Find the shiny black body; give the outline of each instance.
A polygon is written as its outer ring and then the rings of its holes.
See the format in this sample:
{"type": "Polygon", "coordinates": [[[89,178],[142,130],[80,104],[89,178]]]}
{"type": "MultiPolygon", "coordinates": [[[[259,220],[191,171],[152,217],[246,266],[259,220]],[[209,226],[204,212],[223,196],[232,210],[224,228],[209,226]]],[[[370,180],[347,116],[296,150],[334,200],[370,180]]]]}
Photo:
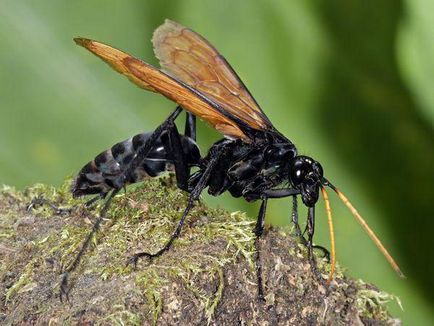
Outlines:
{"type": "MultiPolygon", "coordinates": [[[[189,168],[198,166],[198,171],[187,178],[187,186],[184,190],[191,192],[197,184],[210,162],[217,152],[224,151],[221,158],[216,164],[212,172],[212,176],[205,185],[210,195],[218,196],[228,190],[235,197],[243,197],[248,201],[258,200],[258,195],[264,191],[272,189],[284,183],[288,183],[290,172],[290,167],[288,163],[297,157],[297,151],[294,145],[288,140],[270,135],[262,134],[262,138],[257,137],[255,143],[246,143],[239,139],[223,139],[215,143],[210,149],[206,157],[201,159],[199,149],[194,139],[184,135],[179,135],[180,144],[185,162],[189,168]]],[[[150,177],[155,177],[167,172],[175,170],[174,159],[170,152],[168,131],[163,131],[160,136],[155,139],[146,157],[130,172],[127,179],[125,174],[132,161],[150,138],[153,133],[143,133],[116,144],[109,149],[101,153],[83,167],[76,178],[72,189],[73,195],[77,197],[85,195],[97,194],[104,198],[110,190],[119,189],[129,184],[140,182],[150,177]]]]}
{"type": "MultiPolygon", "coordinates": [[[[75,269],[93,233],[97,230],[113,196],[126,185],[144,180],[149,177],[155,177],[166,171],[174,171],[179,188],[190,193],[187,206],[173,234],[164,247],[155,253],[140,252],[133,255],[129,261],[135,265],[140,257],[154,258],[170,249],[173,242],[179,235],[187,215],[202,192],[206,187],[210,195],[217,196],[227,191],[234,197],[243,197],[248,201],[261,200],[261,205],[255,230],[256,239],[255,243],[259,297],[263,298],[259,243],[258,239],[263,233],[268,198],[293,197],[293,209],[292,220],[295,225],[297,234],[309,250],[309,259],[314,273],[320,278],[313,256],[314,206],[318,198],[319,188],[323,180],[322,169],[319,163],[308,157],[298,155],[295,145],[274,129],[262,132],[252,129],[240,121],[239,126],[252,141],[248,142],[238,139],[225,138],[218,141],[210,148],[206,156],[201,158],[198,147],[195,142],[196,134],[196,119],[191,113],[186,113],[186,125],[184,135],[179,134],[174,121],[183,110],[178,107],[154,132],[140,134],[115,145],[110,149],[99,154],[95,159],[84,166],[75,180],[72,189],[74,197],[95,194],[103,198],[110,194],[92,231],[75,260],[65,274],[61,284],[61,292],[67,295],[67,274],[75,269]],[[307,240],[303,236],[298,223],[297,198],[299,194],[304,204],[308,207],[307,240]],[[196,167],[196,172],[190,173],[192,167],[196,167]]],[[[326,248],[318,247],[328,254],[326,248]]]]}
{"type": "MultiPolygon", "coordinates": [[[[102,152],[84,166],[80,171],[75,180],[72,190],[74,197],[94,194],[98,194],[103,198],[110,191],[117,188],[121,188],[128,184],[139,182],[151,177],[156,177],[167,171],[174,171],[173,157],[168,152],[166,144],[168,143],[168,135],[165,131],[160,137],[155,140],[152,149],[142,163],[134,169],[128,180],[124,180],[124,173],[131,162],[146,142],[151,136],[153,132],[139,134],[116,144],[109,149],[102,152]]],[[[189,167],[198,166],[200,162],[200,152],[198,146],[192,138],[180,135],[183,153],[189,167]]]]}
{"type": "Polygon", "coordinates": [[[214,144],[211,148],[207,156],[201,161],[201,170],[191,177],[190,183],[194,185],[195,180],[200,178],[201,172],[208,165],[215,152],[221,149],[223,143],[226,152],[213,171],[213,176],[209,181],[207,185],[209,194],[215,196],[219,195],[226,191],[230,192],[233,197],[243,197],[250,202],[257,199],[257,194],[267,189],[273,189],[288,180],[289,172],[289,166],[287,163],[295,157],[297,153],[295,146],[290,142],[284,143],[270,139],[258,139],[255,144],[248,144],[240,140],[229,141],[224,139],[214,144]]]}

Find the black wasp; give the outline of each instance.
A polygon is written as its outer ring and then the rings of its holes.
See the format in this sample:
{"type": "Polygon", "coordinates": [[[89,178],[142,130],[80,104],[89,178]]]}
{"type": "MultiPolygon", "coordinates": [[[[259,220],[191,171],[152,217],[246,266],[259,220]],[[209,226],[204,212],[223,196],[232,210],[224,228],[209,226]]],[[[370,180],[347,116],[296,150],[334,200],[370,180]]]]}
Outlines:
{"type": "MultiPolygon", "coordinates": [[[[320,278],[313,255],[313,240],[315,220],[315,206],[322,190],[329,222],[331,239],[331,270],[328,281],[332,280],[335,263],[334,238],[330,207],[325,187],[332,188],[347,206],[397,272],[402,275],[397,265],[378,239],[345,196],[323,176],[323,169],[319,163],[310,157],[300,155],[292,142],[276,130],[238,76],[221,54],[205,39],[193,31],[168,19],[155,32],[152,40],[156,56],[159,60],[163,70],[158,69],[124,52],[99,42],[83,38],[76,38],[75,42],[95,54],[139,87],[162,95],[178,104],[177,108],[154,132],[141,134],[115,145],[110,149],[100,154],[79,172],[72,189],[74,196],[98,194],[97,198],[108,197],[91,234],[97,230],[111,200],[116,193],[128,184],[141,181],[146,177],[153,177],[171,169],[175,172],[178,187],[189,193],[188,204],[173,234],[164,247],[154,253],[139,252],[129,260],[135,264],[140,257],[156,257],[167,251],[178,236],[189,212],[204,189],[208,187],[208,193],[217,196],[228,190],[233,197],[243,197],[248,201],[260,200],[261,204],[255,229],[257,254],[256,258],[259,296],[263,298],[258,238],[262,235],[268,198],[293,197],[293,220],[298,234],[307,248],[312,271],[320,278]],[[196,143],[196,116],[203,120],[225,136],[211,146],[206,156],[202,158],[196,143]],[[307,209],[307,239],[301,234],[297,219],[297,199],[299,195],[307,209]],[[174,121],[184,109],[186,113],[186,123],[184,135],[179,134],[174,121]],[[195,166],[195,173],[190,172],[195,166]]],[[[89,242],[90,234],[76,259],[63,276],[62,291],[66,294],[67,276],[76,266],[89,242]]]]}

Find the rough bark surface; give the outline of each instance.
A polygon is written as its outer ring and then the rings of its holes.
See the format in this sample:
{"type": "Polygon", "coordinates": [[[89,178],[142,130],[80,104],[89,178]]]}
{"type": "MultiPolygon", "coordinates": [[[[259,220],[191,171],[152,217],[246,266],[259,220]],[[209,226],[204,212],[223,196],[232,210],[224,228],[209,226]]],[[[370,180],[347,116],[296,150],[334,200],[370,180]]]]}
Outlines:
{"type": "MultiPolygon", "coordinates": [[[[312,277],[304,248],[297,241],[290,229],[268,228],[261,242],[263,273],[266,297],[266,303],[258,302],[254,260],[253,221],[240,212],[231,213],[218,209],[209,209],[202,202],[196,206],[177,241],[169,252],[152,261],[140,261],[136,269],[125,265],[129,255],[139,251],[156,251],[168,239],[186,203],[186,195],[176,189],[170,179],[148,180],[142,185],[116,197],[105,221],[70,280],[71,291],[69,303],[61,303],[58,295],[61,268],[71,263],[97,214],[99,209],[85,209],[80,201],[73,201],[69,194],[68,183],[59,188],[38,185],[21,192],[5,187],[0,193],[0,324],[50,324],[191,325],[388,325],[400,323],[387,313],[386,302],[392,298],[371,285],[345,277],[339,270],[328,291],[312,277]],[[74,208],[70,213],[58,214],[48,206],[37,206],[27,211],[26,206],[37,196],[42,196],[57,205],[74,208]]],[[[318,257],[320,267],[326,278],[328,265],[318,257]]]]}

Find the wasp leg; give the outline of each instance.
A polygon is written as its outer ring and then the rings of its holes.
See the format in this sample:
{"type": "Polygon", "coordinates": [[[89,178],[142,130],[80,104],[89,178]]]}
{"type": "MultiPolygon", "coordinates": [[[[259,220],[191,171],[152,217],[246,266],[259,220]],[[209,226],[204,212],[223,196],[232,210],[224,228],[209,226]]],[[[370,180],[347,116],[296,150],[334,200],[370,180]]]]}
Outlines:
{"type": "MultiPolygon", "coordinates": [[[[70,207],[61,207],[57,206],[50,201],[40,196],[37,197],[32,199],[31,203],[26,207],[27,211],[29,211],[39,206],[47,205],[49,207],[53,210],[54,214],[59,215],[66,215],[70,214],[81,205],[74,205],[70,207]]],[[[98,200],[105,197],[103,197],[99,195],[97,196],[96,196],[84,203],[85,208],[92,208],[91,205],[98,200]]]]}
{"type": "Polygon", "coordinates": [[[27,211],[29,211],[38,206],[42,206],[45,205],[51,208],[56,215],[66,215],[71,213],[76,207],[77,206],[67,207],[59,207],[55,205],[50,201],[40,196],[39,197],[33,198],[31,202],[27,207],[27,211]]]}
{"type": "MultiPolygon", "coordinates": [[[[323,247],[314,245],[313,246],[314,223],[314,208],[310,207],[308,210],[308,221],[305,232],[302,233],[299,227],[298,220],[298,216],[296,200],[293,199],[293,206],[295,204],[292,217],[297,230],[297,224],[298,226],[298,232],[296,229],[296,233],[300,235],[301,242],[307,246],[309,255],[309,260],[311,264],[313,270],[318,279],[322,279],[316,267],[316,263],[313,254],[313,249],[319,249],[324,252],[324,256],[329,260],[330,254],[328,250],[323,247]],[[308,230],[308,241],[304,237],[304,233],[308,230]]],[[[293,188],[285,188],[281,189],[276,189],[266,190],[261,193],[249,193],[247,197],[249,199],[258,199],[266,197],[269,198],[280,198],[292,196],[293,198],[301,193],[299,191],[293,188]]]]}
{"type": "Polygon", "coordinates": [[[296,236],[298,236],[302,244],[306,246],[307,245],[307,241],[301,231],[300,226],[298,220],[298,207],[297,198],[295,194],[294,196],[292,196],[293,203],[292,212],[292,221],[294,225],[295,229],[296,236]]]}
{"type": "MultiPolygon", "coordinates": [[[[173,124],[172,128],[170,128],[168,133],[169,137],[169,141],[165,143],[165,145],[167,152],[172,154],[172,158],[174,162],[176,179],[177,179],[177,187],[188,192],[188,180],[190,176],[190,168],[188,165],[184,152],[182,148],[182,143],[180,135],[177,128],[175,124],[173,124]]],[[[189,112],[186,112],[186,116],[185,127],[184,135],[196,141],[196,116],[195,116],[189,112]]],[[[163,139],[163,143],[166,141],[163,139]]]]}
{"type": "Polygon", "coordinates": [[[104,195],[98,195],[92,198],[84,203],[84,206],[89,209],[93,209],[94,208],[93,204],[98,201],[98,200],[103,199],[105,198],[106,194],[104,195]]]}
{"type": "Polygon", "coordinates": [[[100,212],[100,216],[96,220],[93,226],[91,231],[86,238],[81,247],[80,250],[73,261],[67,269],[62,273],[61,277],[60,288],[60,292],[59,296],[62,303],[64,298],[69,302],[69,295],[70,289],[68,286],[68,280],[69,276],[78,266],[81,260],[81,259],[88,247],[94,234],[98,231],[103,220],[106,216],[107,211],[111,203],[113,197],[118,193],[119,189],[114,189],[110,194],[107,199],[103,207],[100,212]]]}
{"type": "Polygon", "coordinates": [[[266,196],[262,201],[259,212],[256,225],[254,230],[255,236],[255,247],[256,253],[255,257],[256,269],[256,273],[258,285],[258,299],[265,302],[264,295],[262,275],[262,263],[260,257],[260,245],[259,240],[263,233],[264,228],[265,216],[267,205],[267,200],[266,196]]]}
{"type": "Polygon", "coordinates": [[[161,135],[165,131],[166,131],[174,125],[174,120],[178,117],[182,110],[183,109],[178,105],[174,112],[170,114],[168,118],[160,125],[156,128],[152,134],[146,141],[142,148],[139,150],[134,158],[130,163],[128,167],[124,173],[124,181],[126,185],[130,179],[131,180],[135,170],[142,164],[143,160],[147,157],[153,146],[155,142],[161,135]]]}
{"type": "Polygon", "coordinates": [[[206,187],[211,175],[217,164],[226,154],[225,148],[226,144],[230,143],[231,141],[226,142],[228,143],[224,143],[213,153],[214,155],[210,160],[204,171],[201,174],[200,178],[197,183],[192,190],[189,197],[187,205],[179,222],[175,230],[165,245],[159,250],[155,253],[141,252],[135,254],[128,260],[127,265],[132,264],[136,267],[138,260],[143,257],[147,257],[151,259],[159,256],[170,249],[173,242],[179,235],[185,220],[188,214],[193,207],[195,202],[199,197],[204,188],[206,187]]]}
{"type": "Polygon", "coordinates": [[[308,253],[309,262],[311,266],[311,269],[314,275],[320,283],[324,283],[324,281],[321,275],[318,270],[315,258],[313,252],[314,247],[313,244],[313,238],[315,226],[315,207],[313,206],[308,208],[307,230],[308,234],[308,239],[307,243],[308,253]]]}
{"type": "Polygon", "coordinates": [[[189,137],[195,141],[196,141],[196,116],[189,112],[186,112],[185,130],[184,135],[188,137],[189,137]]]}
{"type": "Polygon", "coordinates": [[[245,197],[250,200],[255,200],[265,198],[282,198],[296,195],[300,195],[300,191],[296,189],[292,188],[283,188],[281,189],[273,189],[265,190],[260,192],[256,192],[248,193],[245,197]]]}
{"type": "MultiPolygon", "coordinates": [[[[295,233],[299,238],[301,243],[307,248],[308,242],[303,235],[306,231],[301,233],[301,229],[298,220],[298,209],[297,198],[295,194],[294,196],[292,196],[293,201],[292,220],[293,223],[295,228],[295,233]]],[[[325,257],[326,258],[328,263],[330,262],[330,253],[325,247],[317,245],[313,245],[313,248],[319,250],[323,253],[323,257],[325,257]]]]}
{"type": "Polygon", "coordinates": [[[177,128],[175,124],[169,128],[167,133],[169,137],[162,137],[162,141],[165,148],[168,154],[173,161],[175,169],[175,174],[178,188],[183,190],[188,191],[188,181],[190,174],[190,169],[187,162],[183,149],[180,135],[177,128]]]}
{"type": "Polygon", "coordinates": [[[322,258],[325,258],[328,264],[329,262],[330,264],[330,253],[328,249],[322,246],[318,245],[312,245],[313,249],[316,249],[321,251],[322,253],[322,258]]]}

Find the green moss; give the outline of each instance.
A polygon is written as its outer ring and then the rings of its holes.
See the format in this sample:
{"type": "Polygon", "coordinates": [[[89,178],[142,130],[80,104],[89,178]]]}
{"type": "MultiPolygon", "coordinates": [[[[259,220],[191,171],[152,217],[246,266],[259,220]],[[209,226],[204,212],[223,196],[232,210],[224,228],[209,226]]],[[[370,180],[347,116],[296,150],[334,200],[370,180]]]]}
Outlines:
{"type": "Polygon", "coordinates": [[[20,276],[18,280],[7,290],[5,297],[5,302],[8,303],[16,294],[22,292],[20,293],[30,290],[33,286],[34,288],[35,284],[32,277],[33,276],[32,269],[32,262],[26,266],[23,272],[20,276]]]}
{"type": "Polygon", "coordinates": [[[142,289],[147,301],[149,308],[149,312],[152,317],[153,321],[155,324],[162,310],[163,302],[161,296],[161,292],[162,286],[166,284],[167,280],[164,280],[154,268],[147,268],[141,272],[136,276],[135,281],[137,286],[142,289]]]}
{"type": "MultiPolygon", "coordinates": [[[[70,283],[78,292],[72,294],[79,297],[95,284],[116,284],[102,291],[115,291],[123,294],[112,299],[106,314],[94,318],[101,324],[137,325],[150,322],[155,324],[164,313],[163,307],[178,306],[180,301],[173,296],[177,291],[193,302],[208,323],[212,323],[222,302],[225,291],[225,272],[243,263],[243,268],[253,279],[240,281],[240,286],[251,286],[255,293],[255,253],[253,227],[256,223],[241,212],[229,213],[223,210],[207,208],[203,202],[198,202],[189,215],[180,237],[173,244],[173,248],[162,256],[151,261],[145,259],[140,261],[136,270],[125,264],[133,254],[142,251],[153,253],[162,247],[171,236],[186,205],[187,195],[175,188],[173,178],[149,179],[141,185],[131,187],[127,194],[122,193],[115,197],[99,232],[94,235],[90,245],[77,269],[71,274],[70,283]],[[134,304],[128,303],[134,298],[134,304]]],[[[99,202],[93,210],[85,209],[82,204],[86,199],[74,200],[69,193],[70,179],[58,189],[42,185],[27,188],[23,193],[10,189],[0,190],[0,196],[7,196],[13,203],[17,203],[16,210],[1,215],[0,225],[9,225],[8,229],[3,227],[2,233],[11,232],[7,239],[12,245],[16,230],[11,226],[20,218],[18,212],[35,197],[43,197],[57,205],[74,208],[69,215],[58,216],[47,206],[35,207],[31,212],[35,217],[34,226],[20,228],[18,238],[28,240],[21,249],[19,257],[0,267],[0,280],[5,279],[8,269],[14,270],[13,281],[5,293],[6,304],[24,297],[25,293],[32,293],[36,284],[49,284],[49,291],[58,291],[59,273],[71,264],[89,233],[104,201],[99,202]],[[47,270],[51,271],[50,280],[41,281],[41,277],[47,274],[47,270]]],[[[264,271],[264,280],[272,282],[267,275],[291,273],[289,286],[295,286],[287,293],[295,303],[312,289],[306,248],[294,242],[291,227],[273,229],[275,240],[271,246],[263,249],[268,252],[262,256],[270,261],[264,271]],[[284,261],[280,258],[289,253],[291,258],[284,261]],[[274,249],[276,256],[269,255],[274,249]]],[[[388,317],[385,303],[394,298],[359,283],[360,290],[357,295],[357,306],[361,315],[368,317],[377,316],[388,317]]],[[[342,288],[347,285],[341,268],[337,265],[334,297],[344,301],[342,288]]],[[[281,294],[281,289],[267,292],[267,304],[273,304],[281,294]]],[[[330,266],[317,255],[319,267],[326,278],[330,266]]],[[[41,303],[36,310],[42,313],[52,309],[41,303]]],[[[64,322],[76,320],[69,314],[64,322]]],[[[236,273],[244,273],[236,267],[236,273]]],[[[174,315],[180,310],[174,307],[174,315]]]]}
{"type": "MultiPolygon", "coordinates": [[[[250,267],[254,267],[253,256],[254,252],[252,228],[254,223],[241,212],[229,213],[219,209],[209,210],[200,202],[191,212],[189,219],[198,225],[183,230],[183,236],[173,244],[178,247],[189,246],[191,242],[200,243],[204,245],[224,239],[225,243],[223,250],[216,255],[199,253],[186,256],[181,264],[177,263],[180,257],[174,257],[172,262],[163,266],[156,264],[140,270],[135,277],[135,284],[143,291],[152,320],[156,321],[160,315],[163,303],[161,295],[162,288],[166,285],[166,274],[183,280],[186,287],[199,299],[210,321],[222,296],[224,284],[223,279],[223,266],[234,262],[241,254],[249,263],[250,267]],[[211,281],[216,281],[217,286],[216,291],[209,293],[196,285],[196,279],[202,274],[211,281]]],[[[162,183],[172,184],[170,179],[148,181],[145,189],[140,187],[126,194],[121,194],[116,197],[107,215],[109,217],[102,227],[102,231],[97,233],[91,241],[92,245],[84,257],[79,270],[86,268],[86,273],[98,273],[103,280],[130,274],[132,270],[131,266],[126,266],[128,255],[132,255],[128,248],[143,247],[143,250],[154,252],[169,239],[180,216],[185,207],[187,198],[185,194],[167,187],[162,187],[162,183]],[[104,263],[99,255],[89,254],[95,248],[104,254],[104,263]]],[[[68,192],[70,180],[58,189],[42,185],[37,185],[27,188],[24,196],[18,193],[14,193],[20,201],[29,201],[33,198],[41,197],[65,207],[64,203],[75,207],[80,219],[86,219],[88,223],[77,223],[76,217],[70,217],[69,222],[54,234],[38,239],[34,242],[39,257],[57,257],[61,266],[66,267],[70,265],[90,230],[91,222],[103,203],[99,203],[93,212],[85,212],[80,206],[84,201],[72,199],[68,192]]],[[[36,258],[25,265],[22,273],[18,280],[7,292],[8,301],[21,289],[32,282],[30,271],[38,259],[36,258]]],[[[54,215],[52,209],[46,206],[37,206],[33,211],[39,218],[47,218],[54,215]]],[[[135,318],[133,313],[122,310],[106,317],[112,321],[135,318]]]]}
{"type": "Polygon", "coordinates": [[[369,318],[373,318],[386,321],[390,318],[387,308],[387,304],[390,302],[396,302],[403,311],[403,308],[400,299],[396,296],[385,292],[371,286],[371,285],[364,283],[361,279],[358,282],[360,288],[357,294],[357,298],[356,302],[357,308],[360,314],[361,315],[369,318]]]}
{"type": "Polygon", "coordinates": [[[114,312],[105,317],[98,320],[97,325],[105,325],[107,324],[121,326],[129,325],[134,326],[143,325],[143,320],[140,315],[133,313],[130,311],[126,310],[124,306],[120,305],[114,305],[113,308],[114,312]]]}
{"type": "Polygon", "coordinates": [[[218,267],[216,267],[216,271],[211,272],[210,274],[211,278],[212,279],[215,272],[218,276],[218,286],[216,291],[213,296],[214,297],[208,298],[206,299],[205,303],[206,309],[206,313],[205,313],[208,319],[208,324],[210,323],[218,305],[221,300],[223,295],[224,283],[224,277],[222,268],[218,267]]]}

